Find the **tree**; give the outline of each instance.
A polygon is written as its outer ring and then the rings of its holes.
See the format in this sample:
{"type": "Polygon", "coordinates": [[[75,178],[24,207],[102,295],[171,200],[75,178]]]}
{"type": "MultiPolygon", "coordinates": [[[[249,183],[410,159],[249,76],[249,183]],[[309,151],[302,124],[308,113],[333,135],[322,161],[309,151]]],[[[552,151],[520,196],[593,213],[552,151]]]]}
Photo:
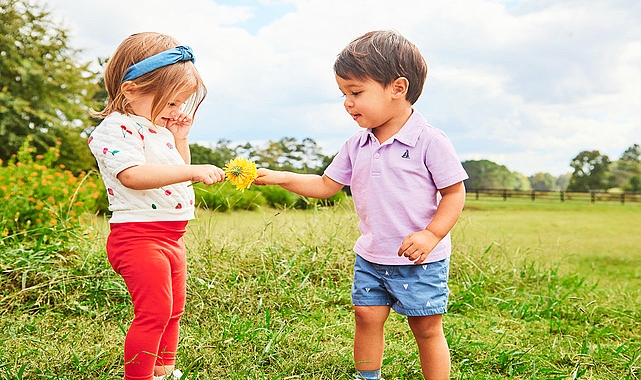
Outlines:
{"type": "Polygon", "coordinates": [[[561,191],[565,191],[567,188],[571,179],[572,175],[571,173],[567,173],[559,176],[556,180],[556,184],[557,188],[561,191]]]}
{"type": "Polygon", "coordinates": [[[530,186],[526,177],[519,173],[512,172],[506,167],[488,160],[469,160],[462,163],[469,177],[465,182],[466,188],[471,190],[478,189],[499,189],[522,190],[529,190],[530,186]]]}
{"type": "Polygon", "coordinates": [[[212,147],[207,147],[197,144],[190,144],[191,162],[193,164],[212,164],[221,168],[225,166],[229,161],[237,156],[237,147],[232,147],[230,140],[221,139],[212,147]]]}
{"type": "Polygon", "coordinates": [[[632,191],[636,192],[641,190],[639,183],[641,179],[641,147],[637,144],[635,144],[624,151],[619,160],[615,161],[611,167],[612,175],[614,179],[615,186],[619,187],[627,191],[632,191]]]}
{"type": "Polygon", "coordinates": [[[0,0],[0,116],[0,138],[4,142],[0,146],[0,159],[5,161],[17,152],[27,136],[32,136],[35,150],[43,152],[60,140],[61,155],[58,161],[74,172],[94,167],[95,163],[83,136],[84,129],[96,123],[89,115],[90,108],[100,108],[94,97],[100,90],[98,74],[90,70],[89,63],[79,64],[77,57],[79,51],[68,47],[68,31],[54,23],[49,13],[27,0],[0,0]]]}
{"type": "Polygon", "coordinates": [[[545,173],[539,172],[530,177],[529,178],[530,184],[532,190],[545,191],[556,190],[556,178],[549,173],[545,173]]]}
{"type": "Polygon", "coordinates": [[[612,183],[612,178],[609,170],[611,162],[607,155],[603,155],[597,150],[591,151],[583,151],[576,156],[571,162],[570,166],[574,169],[567,190],[581,192],[597,190],[605,190],[611,187],[612,183]]]}
{"type": "Polygon", "coordinates": [[[228,140],[220,140],[210,148],[197,144],[190,144],[192,164],[211,164],[222,167],[234,157],[247,157],[254,161],[257,166],[277,170],[285,170],[303,173],[309,173],[322,174],[324,170],[330,163],[332,158],[322,154],[321,150],[313,139],[306,138],[299,142],[294,138],[286,137],[278,141],[268,141],[258,147],[254,147],[249,143],[232,143],[228,140]]]}

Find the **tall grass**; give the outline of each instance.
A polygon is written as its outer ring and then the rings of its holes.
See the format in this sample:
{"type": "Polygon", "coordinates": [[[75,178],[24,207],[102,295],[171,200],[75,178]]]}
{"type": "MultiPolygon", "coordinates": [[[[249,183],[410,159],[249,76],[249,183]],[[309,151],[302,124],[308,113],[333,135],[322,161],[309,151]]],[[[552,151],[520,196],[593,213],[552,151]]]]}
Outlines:
{"type": "MultiPolygon", "coordinates": [[[[450,285],[452,293],[444,324],[451,349],[454,379],[638,379],[641,363],[639,269],[641,237],[636,229],[640,209],[593,205],[573,206],[470,201],[453,233],[454,247],[450,285]]],[[[353,258],[352,247],[358,234],[356,217],[347,202],[335,207],[306,210],[265,209],[219,213],[200,211],[188,230],[188,305],[183,321],[178,364],[190,379],[351,379],[353,374],[352,353],[353,318],[350,297],[353,258]]],[[[122,377],[122,343],[132,312],[125,287],[105,259],[104,244],[108,228],[104,220],[94,218],[73,234],[61,250],[46,242],[27,254],[18,250],[1,255],[0,370],[1,379],[109,379],[122,377]]],[[[415,344],[404,317],[392,313],[386,327],[386,348],[383,372],[386,379],[422,379],[415,344]]]]}

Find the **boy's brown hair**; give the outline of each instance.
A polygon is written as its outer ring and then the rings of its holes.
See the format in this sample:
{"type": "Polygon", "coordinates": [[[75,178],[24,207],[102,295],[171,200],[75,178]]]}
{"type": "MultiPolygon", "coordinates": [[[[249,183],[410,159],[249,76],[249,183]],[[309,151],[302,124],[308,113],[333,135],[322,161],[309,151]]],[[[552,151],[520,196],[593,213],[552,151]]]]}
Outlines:
{"type": "Polygon", "coordinates": [[[427,64],[417,47],[397,32],[384,30],[368,32],[349,43],[338,56],[334,64],[334,71],[336,75],[344,79],[373,80],[386,87],[400,77],[405,77],[410,84],[405,99],[413,105],[421,95],[427,74],[427,64]]]}
{"type": "MultiPolygon", "coordinates": [[[[129,115],[132,111],[122,91],[123,80],[125,73],[130,66],[152,56],[180,45],[173,37],[153,32],[145,32],[131,35],[120,44],[106,65],[104,76],[105,87],[108,93],[107,106],[101,112],[94,112],[94,116],[105,117],[114,111],[129,115]]],[[[151,117],[152,122],[159,115],[161,110],[169,103],[176,94],[185,91],[194,91],[193,95],[185,102],[183,111],[192,117],[204,99],[207,91],[203,81],[195,67],[191,61],[183,61],[166,66],[161,67],[132,80],[142,95],[153,94],[154,98],[152,102],[151,117]]]]}

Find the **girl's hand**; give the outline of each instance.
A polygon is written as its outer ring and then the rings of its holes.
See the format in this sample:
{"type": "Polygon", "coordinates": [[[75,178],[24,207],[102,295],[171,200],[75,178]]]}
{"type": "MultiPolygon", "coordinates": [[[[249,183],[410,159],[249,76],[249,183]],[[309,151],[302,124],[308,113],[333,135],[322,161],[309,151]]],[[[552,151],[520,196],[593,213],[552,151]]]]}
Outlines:
{"type": "Polygon", "coordinates": [[[222,169],[217,167],[217,166],[205,164],[206,165],[191,165],[192,172],[191,177],[191,182],[200,182],[208,186],[216,183],[224,181],[225,177],[225,173],[222,169]]]}
{"type": "Polygon", "coordinates": [[[193,120],[189,115],[182,113],[170,119],[166,119],[167,121],[165,126],[174,136],[174,140],[186,139],[189,133],[193,120]]]}

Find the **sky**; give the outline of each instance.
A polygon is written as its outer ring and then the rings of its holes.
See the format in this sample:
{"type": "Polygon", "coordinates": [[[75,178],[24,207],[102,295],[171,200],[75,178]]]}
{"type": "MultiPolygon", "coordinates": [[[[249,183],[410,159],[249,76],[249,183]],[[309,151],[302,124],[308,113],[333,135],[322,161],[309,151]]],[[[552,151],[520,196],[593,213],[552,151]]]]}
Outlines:
{"type": "Polygon", "coordinates": [[[197,67],[208,88],[208,95],[198,112],[189,139],[206,146],[221,140],[256,143],[288,137],[313,139],[331,157],[359,127],[345,111],[332,68],[337,54],[353,39],[371,30],[386,29],[396,30],[418,46],[428,63],[429,73],[422,95],[414,107],[434,126],[447,133],[462,161],[487,159],[527,176],[543,171],[556,176],[571,172],[570,161],[582,151],[597,150],[615,161],[632,144],[641,144],[641,3],[637,0],[393,0],[144,0],[41,0],[41,4],[70,32],[70,46],[81,51],[79,57],[86,62],[109,57],[123,39],[136,32],[153,31],[168,34],[194,49],[197,67]]]}

